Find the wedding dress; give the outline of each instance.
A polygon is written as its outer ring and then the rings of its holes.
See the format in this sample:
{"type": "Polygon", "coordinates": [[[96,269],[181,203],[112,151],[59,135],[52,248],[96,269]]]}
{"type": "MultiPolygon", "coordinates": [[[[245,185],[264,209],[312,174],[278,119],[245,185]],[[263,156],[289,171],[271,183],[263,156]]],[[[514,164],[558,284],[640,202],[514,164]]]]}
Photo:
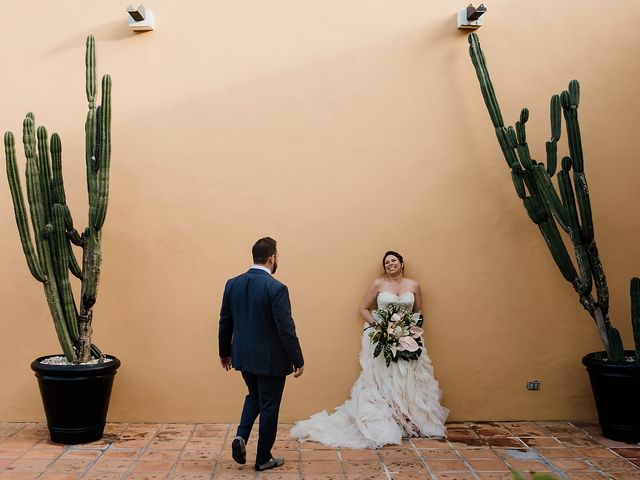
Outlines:
{"type": "MultiPolygon", "coordinates": [[[[291,436],[302,441],[311,440],[333,447],[350,448],[377,448],[387,444],[401,444],[402,437],[421,436],[446,436],[446,429],[444,424],[448,414],[448,409],[440,405],[441,391],[433,373],[433,369],[425,345],[419,358],[415,360],[400,360],[387,366],[383,355],[373,358],[373,349],[369,335],[370,330],[365,330],[362,336],[362,347],[359,358],[362,370],[351,390],[351,397],[331,414],[323,411],[295,424],[290,431],[291,436]]],[[[400,304],[412,311],[415,296],[410,292],[400,295],[385,291],[377,295],[378,309],[384,308],[390,304],[400,304]]]]}

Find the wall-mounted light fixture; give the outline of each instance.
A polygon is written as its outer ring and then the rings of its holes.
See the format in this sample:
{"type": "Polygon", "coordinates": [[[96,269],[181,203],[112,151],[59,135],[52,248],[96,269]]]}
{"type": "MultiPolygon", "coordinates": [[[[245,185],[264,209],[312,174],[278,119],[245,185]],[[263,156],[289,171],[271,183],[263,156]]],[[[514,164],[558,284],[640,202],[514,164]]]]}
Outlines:
{"type": "Polygon", "coordinates": [[[154,30],[155,20],[153,12],[140,4],[136,9],[131,4],[126,8],[129,15],[128,24],[131,29],[135,31],[147,31],[154,30]]]}
{"type": "Polygon", "coordinates": [[[482,15],[487,11],[486,7],[482,3],[476,8],[471,4],[465,8],[460,10],[457,15],[457,29],[477,29],[482,25],[483,21],[482,15]]]}

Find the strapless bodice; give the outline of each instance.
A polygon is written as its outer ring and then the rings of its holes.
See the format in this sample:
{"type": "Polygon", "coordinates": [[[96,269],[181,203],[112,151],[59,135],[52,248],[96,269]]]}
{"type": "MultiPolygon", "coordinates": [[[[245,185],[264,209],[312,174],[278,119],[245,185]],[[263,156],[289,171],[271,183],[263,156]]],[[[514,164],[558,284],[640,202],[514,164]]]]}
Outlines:
{"type": "Polygon", "coordinates": [[[386,308],[390,304],[402,305],[410,312],[412,311],[415,299],[413,292],[406,292],[400,295],[387,291],[383,291],[378,293],[377,299],[378,309],[382,309],[386,308]]]}

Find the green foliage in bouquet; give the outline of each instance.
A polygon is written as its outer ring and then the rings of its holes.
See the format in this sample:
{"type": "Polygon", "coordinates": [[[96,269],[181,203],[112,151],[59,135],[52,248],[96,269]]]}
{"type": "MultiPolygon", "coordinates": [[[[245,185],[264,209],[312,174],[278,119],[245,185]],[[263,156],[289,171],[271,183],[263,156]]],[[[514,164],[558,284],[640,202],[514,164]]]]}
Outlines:
{"type": "Polygon", "coordinates": [[[109,75],[103,75],[101,106],[96,106],[96,61],[94,36],[88,36],[86,44],[86,92],[88,103],[88,111],[85,124],[86,172],[89,203],[89,225],[81,234],[76,230],[66,200],[62,172],[62,147],[59,135],[53,132],[49,143],[47,131],[42,125],[36,129],[34,114],[28,113],[23,123],[23,141],[26,160],[26,183],[31,223],[36,247],[32,242],[17,164],[14,134],[9,131],[5,133],[4,141],[7,164],[7,172],[17,225],[23,249],[30,272],[43,286],[60,345],[68,361],[74,363],[88,362],[92,356],[101,357],[101,353],[91,342],[93,308],[96,298],[102,257],[101,246],[102,229],[106,214],[109,189],[109,172],[111,152],[111,79],[109,75]],[[81,300],[77,308],[69,277],[69,272],[81,280],[81,300]],[[72,244],[82,248],[82,268],[78,263],[72,250],[72,244]]]}
{"type": "Polygon", "coordinates": [[[393,362],[400,360],[415,360],[421,355],[423,345],[421,336],[423,332],[422,325],[423,321],[420,313],[411,313],[402,305],[391,304],[384,308],[371,311],[376,323],[366,329],[373,329],[369,334],[371,341],[375,345],[372,357],[377,358],[382,352],[384,356],[387,368],[393,362]]]}
{"type": "MultiPolygon", "coordinates": [[[[570,283],[578,294],[580,303],[595,321],[608,359],[619,364],[625,362],[625,354],[619,332],[609,321],[609,292],[605,275],[596,245],[588,185],[585,172],[578,113],[580,90],[578,80],[572,80],[567,89],[551,97],[550,106],[551,137],[546,143],[546,165],[532,158],[527,140],[525,125],[529,118],[529,109],[523,108],[514,126],[505,126],[478,37],[474,32],[469,37],[469,52],[479,80],[481,91],[501,149],[510,171],[516,192],[522,201],[530,219],[537,225],[554,260],[563,277],[570,283]],[[562,158],[557,176],[558,157],[557,144],[561,137],[562,117],[565,121],[570,155],[562,158]],[[575,265],[568,252],[558,227],[567,234],[574,251],[575,265]],[[555,174],[558,187],[551,182],[555,174]],[[591,293],[595,284],[596,298],[591,293]]],[[[640,279],[634,277],[631,281],[631,304],[636,360],[640,360],[640,279]]]]}

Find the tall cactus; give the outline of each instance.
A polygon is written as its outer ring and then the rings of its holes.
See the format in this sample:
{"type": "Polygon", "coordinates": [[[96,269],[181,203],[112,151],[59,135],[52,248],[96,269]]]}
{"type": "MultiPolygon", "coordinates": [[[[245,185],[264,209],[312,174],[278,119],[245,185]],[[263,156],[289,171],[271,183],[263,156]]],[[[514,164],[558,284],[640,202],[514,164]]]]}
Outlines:
{"type": "MultiPolygon", "coordinates": [[[[595,321],[608,358],[616,362],[624,362],[624,351],[618,330],[609,321],[609,294],[606,279],[599,256],[595,240],[589,193],[585,172],[578,115],[580,97],[579,82],[573,79],[565,91],[551,97],[550,108],[551,135],[545,146],[546,154],[546,164],[532,159],[527,141],[525,124],[530,116],[527,108],[522,109],[519,120],[512,126],[505,126],[478,37],[473,32],[469,37],[469,51],[480,85],[481,91],[501,149],[511,173],[516,192],[521,199],[530,218],[538,227],[556,264],[563,276],[573,287],[579,296],[580,302],[595,321]],[[562,158],[560,171],[556,175],[557,163],[557,143],[561,136],[563,115],[565,122],[570,155],[562,158]],[[563,241],[558,226],[568,235],[574,250],[575,265],[572,260],[563,241]],[[557,190],[551,179],[555,174],[558,186],[557,190]],[[595,284],[596,298],[591,294],[595,284]]],[[[640,280],[635,280],[631,287],[634,334],[636,341],[636,356],[640,360],[640,280]]]]}
{"type": "Polygon", "coordinates": [[[89,224],[82,234],[75,230],[70,211],[67,206],[62,173],[62,145],[57,133],[52,134],[49,142],[47,131],[43,126],[36,128],[34,115],[28,112],[23,123],[23,141],[26,160],[26,184],[30,215],[27,215],[17,164],[14,134],[8,130],[4,137],[8,180],[13,201],[15,216],[23,249],[30,272],[44,286],[45,294],[60,344],[68,361],[74,363],[88,362],[92,356],[102,357],[101,352],[91,342],[93,307],[95,303],[102,257],[101,246],[102,229],[107,208],[111,146],[111,79],[109,75],[103,75],[101,105],[96,107],[96,61],[94,36],[88,36],[86,44],[86,88],[88,111],[85,126],[85,149],[89,206],[89,224]],[[69,276],[69,272],[81,280],[81,296],[79,308],[74,298],[69,276]],[[82,246],[82,269],[78,263],[71,245],[82,246]],[[35,242],[35,248],[29,226],[29,216],[35,242]]]}

